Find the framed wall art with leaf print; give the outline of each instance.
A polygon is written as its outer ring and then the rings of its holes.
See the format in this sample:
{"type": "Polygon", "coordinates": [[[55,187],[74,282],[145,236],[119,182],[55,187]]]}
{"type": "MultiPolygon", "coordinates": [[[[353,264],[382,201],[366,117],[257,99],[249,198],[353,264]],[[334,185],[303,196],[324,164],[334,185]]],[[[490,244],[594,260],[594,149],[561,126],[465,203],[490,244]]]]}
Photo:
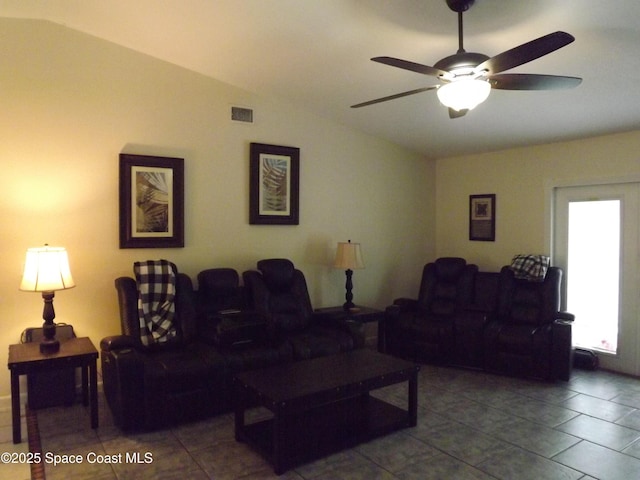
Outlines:
{"type": "Polygon", "coordinates": [[[249,216],[250,224],[287,225],[299,225],[299,170],[300,152],[299,148],[255,143],[250,144],[250,209],[249,216]]]}
{"type": "Polygon", "coordinates": [[[184,247],[184,159],[178,158],[149,156],[126,154],[120,154],[119,200],[120,216],[120,248],[175,248],[184,247]]]}

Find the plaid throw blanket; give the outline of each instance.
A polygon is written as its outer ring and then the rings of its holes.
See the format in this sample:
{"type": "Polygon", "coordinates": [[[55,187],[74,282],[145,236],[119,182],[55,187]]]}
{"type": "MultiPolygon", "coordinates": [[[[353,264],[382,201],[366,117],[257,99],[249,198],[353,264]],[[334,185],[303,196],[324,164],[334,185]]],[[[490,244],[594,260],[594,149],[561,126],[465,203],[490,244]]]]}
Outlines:
{"type": "Polygon", "coordinates": [[[550,264],[550,258],[543,255],[514,255],[510,268],[513,270],[515,278],[531,281],[539,282],[543,282],[550,264]]]}
{"type": "Polygon", "coordinates": [[[143,345],[147,346],[158,343],[163,343],[176,336],[176,330],[173,322],[175,314],[176,268],[174,264],[165,260],[134,262],[134,269],[138,290],[138,309],[141,341],[143,345]]]}

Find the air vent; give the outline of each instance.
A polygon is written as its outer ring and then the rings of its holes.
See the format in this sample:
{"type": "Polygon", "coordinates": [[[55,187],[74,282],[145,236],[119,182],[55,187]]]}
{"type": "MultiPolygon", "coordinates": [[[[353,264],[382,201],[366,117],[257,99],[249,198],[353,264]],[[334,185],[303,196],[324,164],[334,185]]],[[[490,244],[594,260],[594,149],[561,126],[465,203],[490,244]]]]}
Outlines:
{"type": "Polygon", "coordinates": [[[231,109],[231,120],[233,121],[247,123],[253,123],[253,110],[249,108],[240,107],[232,106],[231,109]]]}

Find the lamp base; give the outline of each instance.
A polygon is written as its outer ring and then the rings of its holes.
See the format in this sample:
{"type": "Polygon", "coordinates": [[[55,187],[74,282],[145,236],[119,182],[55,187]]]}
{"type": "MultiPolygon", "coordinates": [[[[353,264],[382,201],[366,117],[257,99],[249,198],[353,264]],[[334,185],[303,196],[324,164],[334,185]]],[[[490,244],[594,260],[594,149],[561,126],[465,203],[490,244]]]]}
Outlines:
{"type": "Polygon", "coordinates": [[[60,343],[57,339],[43,339],[40,344],[40,352],[44,354],[50,354],[55,353],[59,351],[60,343]]]}
{"type": "Polygon", "coordinates": [[[355,304],[352,302],[345,302],[343,305],[343,309],[346,311],[350,311],[354,309],[355,308],[355,304]]]}
{"type": "Polygon", "coordinates": [[[56,338],[55,340],[56,326],[53,321],[55,318],[55,312],[53,306],[54,291],[46,291],[41,293],[44,301],[43,320],[44,318],[43,329],[43,338],[40,344],[40,352],[44,354],[51,354],[59,351],[59,342],[56,338]]]}
{"type": "Polygon", "coordinates": [[[352,287],[353,289],[352,276],[353,272],[350,268],[345,271],[346,277],[346,282],[345,287],[346,291],[345,298],[346,302],[343,305],[343,310],[348,311],[356,305],[353,302],[353,298],[352,287]]]}

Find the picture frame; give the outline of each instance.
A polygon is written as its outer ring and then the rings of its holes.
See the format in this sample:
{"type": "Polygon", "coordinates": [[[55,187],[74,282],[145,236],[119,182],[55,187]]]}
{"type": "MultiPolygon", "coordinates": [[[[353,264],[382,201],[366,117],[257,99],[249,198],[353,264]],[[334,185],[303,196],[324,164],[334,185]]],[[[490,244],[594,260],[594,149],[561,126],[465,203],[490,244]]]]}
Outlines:
{"type": "Polygon", "coordinates": [[[249,223],[253,225],[299,225],[299,191],[300,149],[295,147],[281,146],[258,143],[250,143],[250,178],[249,223]]]}
{"type": "Polygon", "coordinates": [[[469,195],[469,240],[474,241],[495,241],[496,215],[496,194],[469,195]]]}
{"type": "Polygon", "coordinates": [[[119,205],[120,227],[120,248],[184,248],[184,159],[179,158],[137,155],[121,153],[119,157],[119,205]]]}

